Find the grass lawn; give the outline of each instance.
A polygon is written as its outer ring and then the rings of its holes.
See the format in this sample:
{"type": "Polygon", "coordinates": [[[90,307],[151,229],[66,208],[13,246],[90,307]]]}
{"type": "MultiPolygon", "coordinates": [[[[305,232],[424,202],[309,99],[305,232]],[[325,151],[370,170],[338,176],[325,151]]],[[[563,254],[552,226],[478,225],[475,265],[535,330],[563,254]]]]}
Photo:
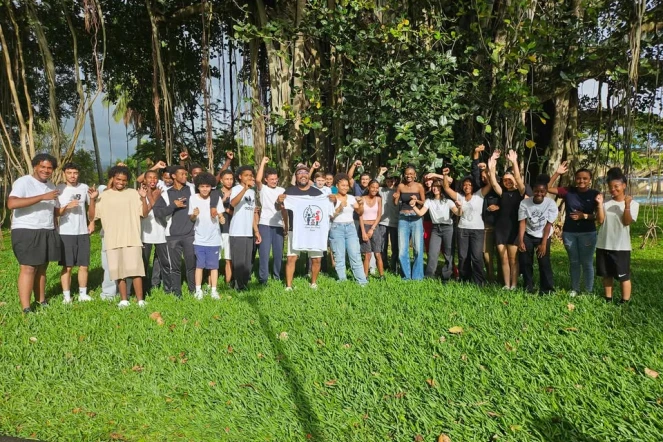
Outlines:
{"type": "MultiPolygon", "coordinates": [[[[599,281],[594,296],[568,297],[562,289],[554,296],[542,297],[454,283],[403,282],[391,275],[384,284],[374,281],[365,289],[323,277],[316,292],[302,279],[295,280],[296,290],[287,294],[277,282],[241,295],[223,289],[221,301],[187,298],[179,302],[160,292],[150,297],[145,310],[133,305],[123,311],[107,301],[62,305],[57,266],[50,266],[48,290],[52,306],[27,316],[21,315],[15,285],[18,270],[6,230],[0,264],[0,434],[54,441],[300,441],[435,441],[444,433],[453,441],[663,441],[663,246],[633,250],[634,302],[630,306],[608,305],[601,301],[599,281]],[[662,373],[657,379],[649,369],[662,373]]],[[[558,243],[553,250],[556,285],[569,288],[566,254],[558,243]]],[[[99,298],[99,239],[93,236],[92,295],[99,298]]],[[[634,230],[634,244],[640,245],[641,223],[634,230]]]]}

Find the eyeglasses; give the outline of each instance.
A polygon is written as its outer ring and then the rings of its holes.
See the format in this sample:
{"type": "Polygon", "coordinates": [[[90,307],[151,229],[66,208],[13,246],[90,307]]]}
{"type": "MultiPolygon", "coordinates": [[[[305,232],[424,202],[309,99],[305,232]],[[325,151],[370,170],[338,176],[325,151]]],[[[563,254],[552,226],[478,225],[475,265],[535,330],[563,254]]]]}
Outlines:
{"type": "Polygon", "coordinates": [[[297,176],[302,175],[308,175],[309,173],[309,172],[305,170],[301,170],[297,172],[296,173],[297,176]]]}

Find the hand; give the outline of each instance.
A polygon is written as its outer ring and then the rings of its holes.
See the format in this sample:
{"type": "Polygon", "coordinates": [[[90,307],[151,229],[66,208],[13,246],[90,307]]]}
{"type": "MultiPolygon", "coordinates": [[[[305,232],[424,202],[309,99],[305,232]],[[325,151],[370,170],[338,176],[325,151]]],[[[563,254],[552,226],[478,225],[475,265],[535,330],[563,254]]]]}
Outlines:
{"type": "Polygon", "coordinates": [[[330,201],[332,204],[336,204],[337,200],[337,196],[334,194],[329,194],[328,197],[330,201]]]}
{"type": "Polygon", "coordinates": [[[225,218],[223,214],[219,215],[218,218],[219,224],[225,224],[226,219],[225,218]]]}
{"type": "Polygon", "coordinates": [[[355,197],[356,201],[359,205],[363,205],[364,204],[364,200],[363,197],[355,197]]]}
{"type": "Polygon", "coordinates": [[[261,211],[261,207],[260,206],[256,206],[254,209],[254,214],[255,214],[259,216],[260,216],[261,211]]]}
{"type": "Polygon", "coordinates": [[[496,160],[501,156],[501,152],[499,150],[495,150],[491,156],[491,159],[495,159],[496,160]]]}
{"type": "Polygon", "coordinates": [[[311,167],[311,169],[316,169],[316,170],[320,169],[320,163],[317,161],[315,161],[311,167]]]}
{"type": "Polygon", "coordinates": [[[180,198],[182,199],[177,199],[173,201],[173,202],[177,208],[182,208],[186,207],[186,198],[180,198]]]}
{"type": "Polygon", "coordinates": [[[261,162],[262,165],[267,165],[269,163],[270,159],[271,158],[265,157],[264,156],[261,162]]]}
{"type": "Polygon", "coordinates": [[[416,200],[412,199],[408,204],[409,204],[409,206],[414,208],[416,205],[416,200]]]}
{"type": "Polygon", "coordinates": [[[165,169],[167,166],[165,162],[163,161],[159,161],[150,169],[152,170],[156,170],[165,169]]]}
{"type": "Polygon", "coordinates": [[[180,161],[185,161],[190,158],[188,152],[184,151],[185,152],[180,152],[179,157],[180,161]]]}
{"type": "Polygon", "coordinates": [[[557,168],[556,173],[559,175],[564,175],[568,170],[568,161],[565,161],[560,164],[561,165],[557,168]]]}
{"type": "Polygon", "coordinates": [[[625,205],[625,207],[629,207],[633,199],[631,195],[626,195],[624,199],[625,205]]]}
{"type": "Polygon", "coordinates": [[[152,197],[156,200],[161,196],[162,192],[162,191],[160,188],[156,187],[151,192],[152,197]]]}
{"type": "Polygon", "coordinates": [[[443,167],[442,174],[445,175],[449,175],[450,173],[450,169],[449,167],[445,167],[444,169],[443,167]]]}
{"type": "Polygon", "coordinates": [[[584,213],[580,211],[576,210],[576,211],[571,212],[569,216],[573,221],[579,220],[584,218],[584,213]]]}
{"type": "Polygon", "coordinates": [[[192,214],[196,217],[198,217],[200,212],[199,208],[197,207],[196,206],[193,210],[192,214]]]}
{"type": "Polygon", "coordinates": [[[462,202],[458,200],[457,200],[454,202],[457,208],[460,209],[462,208],[462,202]]]}
{"type": "Polygon", "coordinates": [[[212,207],[210,210],[210,214],[212,218],[212,219],[217,218],[218,214],[218,211],[216,207],[212,207]]]}
{"type": "Polygon", "coordinates": [[[493,212],[499,210],[500,210],[500,206],[495,204],[491,204],[493,205],[489,205],[487,208],[488,211],[493,212]]]}
{"type": "Polygon", "coordinates": [[[362,232],[362,240],[363,242],[367,242],[369,239],[368,235],[366,234],[368,233],[362,232]]]}
{"type": "Polygon", "coordinates": [[[95,230],[95,225],[94,221],[90,221],[88,225],[88,234],[93,234],[95,230]]]}
{"type": "Polygon", "coordinates": [[[482,144],[475,147],[474,151],[478,153],[483,152],[485,150],[485,146],[482,144]]]}
{"type": "Polygon", "coordinates": [[[51,191],[50,191],[42,195],[42,201],[56,200],[57,199],[59,195],[59,191],[56,189],[51,191]]]}
{"type": "Polygon", "coordinates": [[[124,167],[128,167],[125,163],[121,162],[117,162],[116,165],[117,166],[124,167]]]}
{"type": "Polygon", "coordinates": [[[488,162],[488,166],[489,170],[496,171],[496,169],[497,161],[495,157],[491,157],[488,162]]]}
{"type": "Polygon", "coordinates": [[[138,190],[138,192],[141,198],[145,198],[147,195],[147,190],[145,186],[141,186],[138,190]]]}
{"type": "Polygon", "coordinates": [[[382,165],[379,169],[379,175],[384,175],[388,170],[388,168],[383,166],[382,165]]]}
{"type": "Polygon", "coordinates": [[[354,162],[354,166],[357,167],[362,166],[362,162],[361,160],[357,160],[354,162]]]}
{"type": "Polygon", "coordinates": [[[507,159],[512,163],[517,163],[518,157],[517,153],[512,149],[510,149],[507,155],[507,159]]]}
{"type": "Polygon", "coordinates": [[[520,237],[522,238],[519,238],[519,242],[518,249],[520,252],[526,252],[526,247],[524,242],[524,238],[520,237]]]}
{"type": "Polygon", "coordinates": [[[342,210],[343,209],[347,206],[347,200],[344,200],[343,202],[342,200],[339,206],[342,210]]]}
{"type": "Polygon", "coordinates": [[[478,165],[477,165],[480,170],[485,170],[486,168],[486,163],[484,162],[480,162],[482,163],[478,163],[478,165]]]}
{"type": "Polygon", "coordinates": [[[231,161],[234,159],[234,153],[231,151],[227,151],[226,154],[226,158],[231,161]]]}
{"type": "Polygon", "coordinates": [[[284,225],[283,234],[284,239],[288,237],[288,231],[287,226],[284,225]]]}
{"type": "Polygon", "coordinates": [[[544,239],[540,245],[536,248],[536,251],[537,257],[541,258],[545,256],[547,251],[546,240],[544,239]]]}
{"type": "Polygon", "coordinates": [[[366,234],[369,240],[371,239],[374,233],[374,230],[372,229],[370,229],[366,234]]]}
{"type": "Polygon", "coordinates": [[[256,232],[255,231],[254,237],[255,235],[255,244],[260,244],[262,240],[260,233],[256,232]]]}
{"type": "Polygon", "coordinates": [[[599,193],[596,197],[595,200],[596,202],[599,206],[603,204],[604,200],[603,194],[599,193]]]}
{"type": "Polygon", "coordinates": [[[93,187],[88,189],[88,195],[91,201],[92,200],[98,198],[99,194],[98,190],[95,188],[93,187]]]}
{"type": "Polygon", "coordinates": [[[417,195],[411,195],[410,199],[412,199],[410,200],[416,202],[418,199],[417,195]]]}
{"type": "Polygon", "coordinates": [[[281,194],[277,196],[277,202],[282,205],[287,195],[285,194],[281,194]]]}
{"type": "Polygon", "coordinates": [[[79,206],[80,205],[80,201],[78,200],[71,200],[65,207],[65,209],[73,209],[79,206]]]}
{"type": "Polygon", "coordinates": [[[424,181],[431,180],[437,178],[437,174],[433,173],[429,173],[425,175],[424,176],[424,181]]]}

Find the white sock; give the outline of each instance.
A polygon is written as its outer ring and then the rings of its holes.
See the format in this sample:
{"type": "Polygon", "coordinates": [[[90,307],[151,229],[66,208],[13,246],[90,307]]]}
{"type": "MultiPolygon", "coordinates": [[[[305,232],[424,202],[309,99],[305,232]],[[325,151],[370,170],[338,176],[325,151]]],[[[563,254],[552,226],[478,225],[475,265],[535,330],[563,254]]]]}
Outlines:
{"type": "Polygon", "coordinates": [[[71,297],[71,295],[70,290],[63,290],[64,299],[70,299],[71,297]]]}
{"type": "Polygon", "coordinates": [[[87,288],[85,287],[81,287],[83,288],[79,288],[79,295],[81,295],[86,296],[87,294],[87,288]]]}

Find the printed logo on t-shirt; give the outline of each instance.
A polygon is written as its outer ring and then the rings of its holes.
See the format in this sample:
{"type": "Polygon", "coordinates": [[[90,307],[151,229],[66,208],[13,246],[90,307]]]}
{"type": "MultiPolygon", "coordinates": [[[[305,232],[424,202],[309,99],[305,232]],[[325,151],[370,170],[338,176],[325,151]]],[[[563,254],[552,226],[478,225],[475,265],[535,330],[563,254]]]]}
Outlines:
{"type": "Polygon", "coordinates": [[[72,200],[76,200],[80,201],[82,197],[82,195],[80,194],[75,194],[71,196],[72,200]]]}
{"type": "Polygon", "coordinates": [[[303,216],[305,223],[305,227],[319,227],[323,217],[323,212],[321,208],[316,205],[308,205],[303,212],[303,216]]]}
{"type": "Polygon", "coordinates": [[[530,210],[530,223],[532,230],[536,231],[544,227],[547,222],[545,215],[545,210],[541,210],[533,206],[530,210]]]}
{"type": "Polygon", "coordinates": [[[254,197],[246,195],[248,196],[244,196],[243,201],[246,203],[245,208],[247,210],[254,210],[254,206],[255,202],[254,197]]]}

